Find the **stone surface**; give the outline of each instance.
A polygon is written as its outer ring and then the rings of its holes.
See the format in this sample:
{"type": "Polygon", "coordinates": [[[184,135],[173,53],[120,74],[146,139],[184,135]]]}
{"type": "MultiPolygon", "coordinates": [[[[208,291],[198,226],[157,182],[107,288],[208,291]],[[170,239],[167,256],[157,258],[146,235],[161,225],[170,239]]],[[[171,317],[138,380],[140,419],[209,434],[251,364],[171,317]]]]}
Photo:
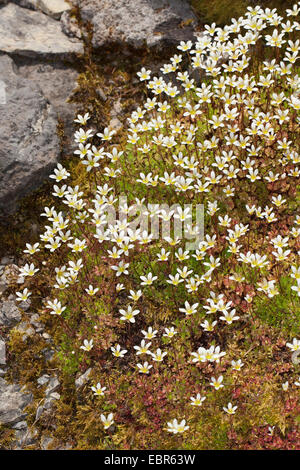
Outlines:
{"type": "Polygon", "coordinates": [[[85,373],[80,376],[75,380],[75,384],[76,388],[80,388],[81,387],[85,384],[86,384],[92,371],[92,368],[89,368],[85,373]]]}
{"type": "Polygon", "coordinates": [[[45,13],[50,16],[56,19],[60,18],[63,12],[68,11],[71,9],[71,5],[65,1],[63,0],[37,0],[37,7],[45,13]]]}
{"type": "Polygon", "coordinates": [[[46,396],[48,396],[54,393],[59,388],[60,384],[59,380],[55,377],[52,377],[49,381],[47,388],[45,392],[46,396]]]}
{"type": "Polygon", "coordinates": [[[16,431],[17,445],[17,449],[20,449],[25,446],[33,445],[36,441],[36,440],[38,433],[36,429],[32,429],[24,428],[26,429],[21,429],[16,431]]]}
{"type": "Polygon", "coordinates": [[[64,124],[64,129],[68,138],[73,140],[74,129],[73,122],[76,110],[76,106],[72,103],[67,102],[75,87],[78,74],[76,71],[62,63],[56,62],[53,66],[49,64],[37,63],[36,61],[18,60],[17,62],[19,72],[21,75],[39,85],[45,98],[47,99],[54,108],[57,114],[58,118],[62,120],[64,124]]]}
{"type": "Polygon", "coordinates": [[[11,425],[15,424],[20,421],[24,420],[26,416],[25,407],[31,402],[33,398],[31,393],[24,393],[20,391],[20,387],[18,385],[12,384],[7,383],[4,379],[0,377],[0,424],[4,424],[11,425]]]}
{"type": "Polygon", "coordinates": [[[37,333],[41,333],[44,329],[44,325],[38,321],[40,317],[39,316],[38,314],[32,314],[30,318],[30,324],[34,327],[37,332],[37,333]]]}
{"type": "Polygon", "coordinates": [[[75,37],[79,39],[81,39],[82,35],[81,29],[80,28],[76,20],[76,19],[71,16],[70,15],[68,11],[65,11],[61,16],[60,20],[61,26],[61,28],[64,34],[68,35],[70,37],[75,37]]]}
{"type": "Polygon", "coordinates": [[[18,199],[32,190],[36,189],[50,172],[56,164],[59,156],[59,140],[57,134],[57,125],[56,114],[53,107],[43,95],[38,85],[31,81],[25,79],[18,74],[12,59],[7,56],[0,56],[0,77],[6,88],[6,105],[0,105],[0,113],[6,117],[0,121],[0,210],[9,211],[14,208],[18,199]]]}
{"type": "Polygon", "coordinates": [[[55,352],[54,350],[46,348],[42,352],[46,361],[51,361],[53,359],[55,352]]]}
{"type": "Polygon", "coordinates": [[[40,443],[41,449],[44,450],[48,450],[52,443],[53,443],[54,439],[49,436],[42,436],[40,443]]]}
{"type": "Polygon", "coordinates": [[[25,301],[18,302],[19,308],[25,312],[27,312],[28,315],[31,315],[30,311],[29,313],[28,311],[30,307],[31,303],[31,301],[32,300],[28,299],[25,301]]]}
{"type": "Polygon", "coordinates": [[[2,366],[6,364],[6,346],[4,341],[0,336],[0,366],[2,366]]]}
{"type": "Polygon", "coordinates": [[[103,0],[100,2],[97,0],[81,0],[79,3],[82,20],[91,22],[93,26],[93,47],[98,48],[116,43],[139,48],[146,46],[152,48],[164,49],[168,46],[176,44],[181,40],[193,39],[193,30],[197,24],[197,20],[187,0],[117,0],[103,0]]]}
{"type": "Polygon", "coordinates": [[[35,57],[51,59],[64,58],[69,58],[75,54],[83,52],[83,46],[81,42],[74,38],[67,37],[62,31],[60,23],[40,12],[22,8],[14,4],[10,3],[2,8],[0,14],[0,51],[7,53],[30,57],[35,57]]]}
{"type": "Polygon", "coordinates": [[[27,8],[34,10],[38,9],[37,8],[37,0],[12,0],[12,3],[14,3],[22,7],[27,8]]]}
{"type": "Polygon", "coordinates": [[[40,10],[44,13],[56,19],[60,18],[63,12],[71,10],[71,5],[64,0],[13,0],[11,1],[21,7],[28,8],[34,10],[40,10]]]}
{"type": "Polygon", "coordinates": [[[1,259],[0,264],[3,265],[7,265],[13,262],[14,260],[15,259],[11,256],[5,256],[1,259]]]}
{"type": "Polygon", "coordinates": [[[13,428],[14,429],[19,430],[23,429],[27,429],[28,425],[27,427],[27,422],[25,421],[21,421],[12,426],[13,428]]]}
{"type": "Polygon", "coordinates": [[[35,334],[35,330],[27,323],[25,322],[21,322],[16,326],[14,330],[18,332],[22,335],[22,341],[26,341],[28,337],[32,336],[35,334]]]}
{"type": "Polygon", "coordinates": [[[21,320],[21,315],[18,308],[13,301],[8,300],[1,303],[0,304],[0,325],[2,325],[6,327],[12,327],[21,320]]]}
{"type": "Polygon", "coordinates": [[[47,374],[45,374],[43,375],[37,379],[37,382],[39,386],[42,386],[49,382],[49,381],[51,377],[47,374]]]}

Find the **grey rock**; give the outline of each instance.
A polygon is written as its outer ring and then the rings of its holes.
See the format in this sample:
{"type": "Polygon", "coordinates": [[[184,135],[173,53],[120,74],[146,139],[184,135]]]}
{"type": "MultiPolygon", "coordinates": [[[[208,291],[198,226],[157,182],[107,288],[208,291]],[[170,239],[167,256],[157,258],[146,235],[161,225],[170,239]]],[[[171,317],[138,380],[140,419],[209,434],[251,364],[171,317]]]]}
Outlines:
{"type": "MultiPolygon", "coordinates": [[[[13,283],[17,282],[18,278],[20,277],[20,273],[19,268],[16,264],[9,264],[4,267],[4,272],[2,276],[4,282],[8,284],[9,285],[12,281],[13,283]]],[[[0,67],[2,63],[7,64],[6,62],[1,60],[1,55],[0,57],[0,67]]],[[[14,297],[11,293],[10,297],[14,298],[14,297]]],[[[0,78],[1,76],[1,67],[0,69],[0,78]]],[[[2,108],[0,104],[0,109],[2,108]]],[[[9,69],[8,72],[9,74],[9,69]]]]}
{"type": "Polygon", "coordinates": [[[79,3],[82,20],[91,22],[93,29],[93,47],[100,48],[114,44],[118,44],[131,46],[137,49],[145,46],[149,48],[155,48],[162,50],[169,46],[176,44],[181,40],[193,39],[193,31],[197,23],[197,19],[190,6],[188,0],[117,0],[104,0],[100,2],[97,0],[81,0],[79,3]]]}
{"type": "Polygon", "coordinates": [[[16,431],[17,445],[21,447],[26,446],[33,445],[36,441],[36,440],[38,433],[36,429],[23,429],[16,431]]]}
{"type": "Polygon", "coordinates": [[[19,310],[13,301],[8,300],[1,303],[0,304],[0,325],[2,325],[6,327],[12,327],[21,320],[21,315],[19,311],[19,310]]]}
{"type": "Polygon", "coordinates": [[[35,421],[38,421],[39,419],[42,415],[44,411],[44,407],[41,405],[39,406],[38,407],[36,411],[35,421]]]}
{"type": "Polygon", "coordinates": [[[111,114],[112,117],[117,117],[121,115],[122,113],[122,104],[120,100],[117,100],[113,105],[112,107],[111,114]]]}
{"type": "Polygon", "coordinates": [[[0,424],[13,425],[20,421],[23,421],[26,416],[26,412],[24,410],[27,405],[32,402],[33,397],[31,393],[24,393],[20,391],[20,387],[15,384],[10,384],[6,382],[7,381],[0,377],[0,424]]]}
{"type": "Polygon", "coordinates": [[[6,373],[6,370],[2,368],[0,368],[0,377],[4,377],[6,373]]]}
{"type": "Polygon", "coordinates": [[[63,13],[70,10],[71,9],[71,5],[70,4],[63,0],[37,0],[37,7],[41,10],[46,14],[54,18],[55,19],[59,19],[63,13]]]}
{"type": "Polygon", "coordinates": [[[52,407],[54,401],[58,400],[60,397],[60,395],[55,393],[54,393],[47,397],[43,405],[43,411],[48,410],[52,407]]]}
{"type": "Polygon", "coordinates": [[[64,124],[64,130],[67,137],[73,141],[74,128],[73,123],[76,108],[75,104],[68,102],[73,90],[75,87],[78,74],[76,71],[62,63],[55,63],[55,65],[43,64],[34,61],[22,60],[20,59],[17,61],[20,74],[31,81],[38,84],[42,92],[45,97],[53,107],[58,117],[64,124]]]}
{"type": "Polygon", "coordinates": [[[65,11],[62,15],[60,19],[61,27],[63,33],[71,37],[75,37],[76,38],[81,39],[82,35],[81,29],[80,28],[76,20],[76,19],[71,16],[70,15],[68,11],[65,11]]]}
{"type": "Polygon", "coordinates": [[[0,365],[2,366],[6,364],[6,346],[4,341],[0,336],[0,365]]]}
{"type": "Polygon", "coordinates": [[[7,212],[14,209],[18,200],[32,190],[36,189],[57,163],[59,152],[59,142],[57,134],[57,123],[55,111],[43,95],[38,85],[22,77],[17,73],[12,59],[6,56],[0,56],[0,81],[6,85],[6,105],[0,105],[0,112],[5,114],[6,119],[0,121],[0,208],[7,212]]]}
{"type": "Polygon", "coordinates": [[[46,396],[48,396],[52,394],[54,392],[59,388],[60,384],[59,380],[55,377],[54,377],[50,379],[46,390],[45,392],[46,396]]]}
{"type": "Polygon", "coordinates": [[[37,381],[38,385],[42,386],[49,382],[49,381],[51,377],[47,374],[45,374],[43,375],[37,379],[37,381]]]}
{"type": "Polygon", "coordinates": [[[114,130],[116,132],[120,131],[123,127],[123,125],[120,120],[116,117],[115,117],[111,119],[108,126],[110,130],[114,130]]]}
{"type": "Polygon", "coordinates": [[[80,376],[75,380],[75,384],[76,388],[80,388],[81,387],[85,384],[86,384],[92,371],[92,368],[89,368],[85,373],[80,376]]]}
{"type": "Polygon", "coordinates": [[[55,353],[55,351],[51,349],[45,349],[42,351],[46,361],[51,361],[55,353]]]}
{"type": "Polygon", "coordinates": [[[12,0],[13,2],[21,7],[28,8],[32,10],[36,10],[37,8],[37,0],[12,0]]]}
{"type": "Polygon", "coordinates": [[[19,302],[19,308],[25,312],[29,315],[30,315],[30,312],[27,312],[29,309],[31,304],[31,300],[29,298],[25,301],[23,301],[19,302]]]}
{"type": "Polygon", "coordinates": [[[0,262],[2,266],[3,265],[7,265],[13,263],[14,259],[12,256],[6,256],[2,258],[0,262]]]}
{"type": "Polygon", "coordinates": [[[42,450],[48,450],[51,444],[53,443],[54,439],[49,436],[42,436],[40,445],[42,450]]]}
{"type": "Polygon", "coordinates": [[[63,13],[63,12],[71,10],[71,5],[63,0],[13,0],[11,1],[21,7],[26,8],[33,10],[39,10],[55,19],[59,19],[63,13]]]}
{"type": "Polygon", "coordinates": [[[13,429],[19,430],[23,429],[27,429],[28,426],[26,421],[21,421],[12,426],[13,429]]]}
{"type": "Polygon", "coordinates": [[[37,321],[41,318],[40,317],[37,313],[32,313],[30,317],[30,323],[33,325],[39,324],[39,325],[41,324],[37,321]]]}
{"type": "Polygon", "coordinates": [[[35,330],[29,325],[25,322],[21,322],[20,324],[15,327],[14,331],[16,331],[22,334],[22,340],[26,342],[27,338],[32,336],[35,334],[35,330]]]}
{"type": "Polygon", "coordinates": [[[83,53],[83,46],[81,42],[74,38],[69,38],[62,32],[60,23],[38,11],[33,11],[23,8],[11,3],[1,9],[0,22],[0,51],[7,53],[30,57],[35,57],[51,59],[52,58],[67,58],[79,53],[83,53]]]}

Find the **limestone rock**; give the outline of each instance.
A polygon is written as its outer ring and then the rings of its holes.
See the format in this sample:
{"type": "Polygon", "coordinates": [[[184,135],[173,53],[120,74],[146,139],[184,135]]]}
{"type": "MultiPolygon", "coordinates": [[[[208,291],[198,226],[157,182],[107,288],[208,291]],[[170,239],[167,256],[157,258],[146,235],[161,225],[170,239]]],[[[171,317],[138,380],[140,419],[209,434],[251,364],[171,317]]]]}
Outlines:
{"type": "Polygon", "coordinates": [[[16,331],[22,335],[22,341],[26,341],[28,337],[30,337],[34,335],[35,334],[35,330],[26,322],[21,322],[15,327],[14,331],[16,331]]]}
{"type": "Polygon", "coordinates": [[[37,8],[37,0],[13,0],[11,1],[21,7],[28,8],[32,10],[36,10],[37,8]]]}
{"type": "Polygon", "coordinates": [[[19,73],[26,78],[39,85],[43,94],[53,107],[58,116],[64,124],[65,133],[69,139],[73,140],[74,129],[73,122],[76,109],[76,105],[67,101],[71,95],[75,87],[78,74],[76,71],[64,64],[56,62],[55,65],[37,63],[39,62],[24,59],[17,61],[19,73]]]}
{"type": "Polygon", "coordinates": [[[21,429],[16,431],[17,443],[17,449],[21,449],[22,447],[27,446],[33,445],[36,441],[38,433],[36,429],[32,429],[24,428],[26,429],[21,429]]]}
{"type": "Polygon", "coordinates": [[[55,19],[59,19],[63,13],[63,12],[68,11],[71,9],[71,5],[65,1],[63,0],[37,0],[37,7],[43,11],[43,12],[52,17],[55,19]]]}
{"type": "Polygon", "coordinates": [[[54,377],[50,379],[46,390],[45,392],[46,396],[49,396],[55,392],[60,387],[60,383],[58,379],[55,377],[54,377]]]}
{"type": "Polygon", "coordinates": [[[86,384],[92,371],[92,368],[89,368],[85,373],[80,376],[75,380],[75,384],[76,388],[79,388],[86,384]]]}
{"type": "Polygon", "coordinates": [[[75,54],[83,52],[83,46],[81,42],[76,39],[67,37],[62,31],[60,23],[39,11],[33,11],[22,8],[14,4],[10,3],[0,10],[0,51],[6,53],[36,58],[37,57],[45,59],[69,58],[75,54]]]}
{"type": "Polygon", "coordinates": [[[13,2],[21,7],[28,8],[32,10],[40,10],[44,13],[56,19],[60,18],[63,12],[71,10],[71,5],[64,0],[13,0],[13,2]]]}
{"type": "Polygon", "coordinates": [[[43,386],[47,383],[48,383],[51,377],[47,374],[45,374],[43,375],[37,379],[37,382],[39,386],[43,386]]]}
{"type": "Polygon", "coordinates": [[[0,365],[2,366],[6,364],[6,346],[4,341],[0,336],[0,365]]]}
{"type": "Polygon", "coordinates": [[[11,425],[15,424],[20,421],[24,420],[26,416],[25,407],[31,402],[33,398],[31,393],[24,393],[20,391],[20,387],[18,385],[12,384],[7,383],[4,379],[0,377],[0,424],[7,424],[11,425]]]}
{"type": "Polygon", "coordinates": [[[68,11],[65,11],[61,16],[60,20],[61,26],[62,31],[67,35],[71,37],[75,37],[79,39],[81,39],[82,35],[81,29],[80,28],[75,18],[74,18],[70,15],[68,11]]]}
{"type": "Polygon", "coordinates": [[[48,450],[51,445],[54,441],[54,439],[49,436],[42,436],[40,444],[42,450],[48,450]]]}
{"type": "Polygon", "coordinates": [[[8,300],[1,303],[0,304],[0,325],[7,327],[12,327],[21,320],[21,315],[18,308],[13,301],[8,300]]]}
{"type": "Polygon", "coordinates": [[[81,0],[79,3],[82,20],[91,22],[93,29],[93,47],[98,48],[115,44],[130,46],[137,49],[145,46],[162,50],[183,40],[193,39],[193,31],[197,23],[197,19],[190,6],[188,0],[117,0],[103,0],[100,2],[97,0],[81,0]]]}
{"type": "Polygon", "coordinates": [[[57,134],[57,125],[56,114],[53,108],[43,95],[38,85],[22,77],[17,73],[12,59],[7,56],[0,56],[0,82],[4,83],[6,90],[6,104],[0,105],[0,112],[5,118],[0,121],[0,209],[9,212],[15,207],[17,200],[38,187],[44,179],[49,174],[56,164],[59,156],[59,140],[57,134]]]}

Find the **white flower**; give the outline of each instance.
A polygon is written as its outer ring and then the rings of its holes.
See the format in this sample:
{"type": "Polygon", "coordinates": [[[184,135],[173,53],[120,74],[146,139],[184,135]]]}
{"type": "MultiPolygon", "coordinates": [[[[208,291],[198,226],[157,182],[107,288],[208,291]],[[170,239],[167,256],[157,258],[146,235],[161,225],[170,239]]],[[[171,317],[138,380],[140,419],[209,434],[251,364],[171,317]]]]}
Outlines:
{"type": "Polygon", "coordinates": [[[179,424],[176,418],[172,421],[167,423],[168,429],[167,427],[167,431],[173,433],[173,434],[182,433],[190,428],[186,425],[186,421],[183,419],[179,424]]]}
{"type": "Polygon", "coordinates": [[[148,364],[148,362],[144,362],[143,364],[139,363],[137,365],[138,370],[139,368],[139,373],[148,374],[149,374],[150,369],[154,366],[148,364]]]}
{"type": "Polygon", "coordinates": [[[79,348],[82,349],[85,351],[89,351],[93,348],[94,344],[93,346],[93,340],[92,338],[89,342],[87,339],[85,339],[82,346],[79,348]]]}
{"type": "Polygon", "coordinates": [[[240,359],[236,361],[232,360],[231,363],[232,369],[237,371],[241,370],[241,369],[243,366],[244,365],[242,361],[240,360],[242,359],[240,359]]]}
{"type": "Polygon", "coordinates": [[[158,331],[157,330],[153,330],[153,329],[154,328],[150,327],[149,326],[147,331],[143,330],[141,331],[145,338],[148,339],[152,339],[156,337],[158,331]]]}
{"type": "Polygon", "coordinates": [[[140,276],[140,279],[144,282],[141,282],[141,285],[150,286],[157,278],[157,276],[153,276],[153,275],[151,272],[146,275],[148,276],[140,276]]]}
{"type": "Polygon", "coordinates": [[[146,344],[145,340],[142,340],[140,346],[134,346],[134,348],[137,352],[135,353],[138,355],[144,354],[148,354],[150,353],[149,348],[150,347],[152,343],[151,342],[147,343],[146,344]]]}
{"type": "Polygon", "coordinates": [[[96,386],[92,386],[91,389],[94,393],[95,396],[104,396],[104,392],[106,389],[106,387],[102,387],[100,383],[99,384],[98,382],[96,386]]]}
{"type": "Polygon", "coordinates": [[[26,301],[32,293],[26,288],[21,292],[16,292],[16,296],[17,296],[16,300],[19,302],[26,301]]]}
{"type": "Polygon", "coordinates": [[[111,350],[113,354],[115,357],[119,357],[123,358],[124,356],[127,352],[127,350],[122,350],[120,345],[118,344],[117,343],[116,347],[111,347],[111,350]]]}
{"type": "Polygon", "coordinates": [[[170,327],[172,328],[165,328],[165,333],[163,335],[164,337],[168,337],[171,338],[178,333],[177,332],[174,328],[175,327],[170,327]]]}
{"type": "Polygon", "coordinates": [[[292,351],[296,351],[300,350],[300,340],[298,340],[295,338],[294,337],[292,343],[286,343],[286,346],[292,350],[292,351]]]}
{"type": "Polygon", "coordinates": [[[114,422],[113,417],[113,413],[110,413],[107,417],[103,414],[102,413],[100,417],[102,422],[105,430],[109,428],[114,422]]]}
{"type": "Polygon", "coordinates": [[[161,349],[158,348],[156,352],[154,353],[150,352],[151,355],[154,361],[158,362],[162,362],[164,358],[167,354],[167,352],[162,352],[161,349]]]}
{"type": "Polygon", "coordinates": [[[223,376],[221,376],[223,375],[219,376],[216,380],[215,377],[212,377],[211,380],[210,385],[214,387],[217,390],[225,386],[222,384],[223,380],[223,376]]]}
{"type": "Polygon", "coordinates": [[[131,323],[135,323],[135,319],[134,317],[139,314],[140,311],[136,309],[137,310],[133,310],[133,309],[130,305],[127,307],[127,311],[123,309],[120,309],[119,312],[121,315],[120,321],[121,320],[128,321],[131,323]]]}
{"type": "Polygon", "coordinates": [[[287,381],[283,383],[282,382],[282,387],[283,391],[287,391],[289,386],[289,382],[287,381]]]}
{"type": "Polygon", "coordinates": [[[33,263],[29,264],[31,265],[27,264],[24,266],[19,268],[20,274],[20,276],[27,277],[27,276],[30,277],[34,276],[35,273],[39,271],[39,269],[35,268],[35,267],[33,263]]]}
{"type": "Polygon", "coordinates": [[[196,406],[201,406],[204,401],[205,401],[206,397],[204,396],[202,397],[199,392],[196,396],[197,397],[190,397],[191,403],[191,405],[196,406]]]}
{"type": "Polygon", "coordinates": [[[229,402],[227,406],[228,407],[223,407],[223,409],[226,413],[231,414],[229,415],[235,414],[237,407],[238,406],[233,406],[231,402],[229,402]]]}

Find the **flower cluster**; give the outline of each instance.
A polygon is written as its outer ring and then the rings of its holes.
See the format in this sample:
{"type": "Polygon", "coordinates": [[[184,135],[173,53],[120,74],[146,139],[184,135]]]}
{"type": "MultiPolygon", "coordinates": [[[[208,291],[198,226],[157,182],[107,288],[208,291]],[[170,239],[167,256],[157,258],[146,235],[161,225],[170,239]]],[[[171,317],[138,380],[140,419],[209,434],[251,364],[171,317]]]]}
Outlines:
{"type": "MultiPolygon", "coordinates": [[[[51,286],[51,297],[45,303],[51,315],[70,318],[81,308],[93,313],[102,294],[101,274],[96,270],[106,265],[113,289],[111,296],[117,333],[105,351],[144,378],[172,367],[178,339],[184,334],[188,325],[202,331],[194,352],[187,348],[185,352],[186,367],[201,369],[214,392],[226,386],[220,364],[224,356],[231,358],[229,375],[243,368],[242,358],[221,350],[219,337],[250,321],[258,307],[283,294],[289,299],[290,315],[300,294],[299,241],[300,217],[294,215],[293,192],[300,174],[299,144],[296,137],[299,130],[300,80],[296,71],[300,42],[294,38],[300,26],[296,19],[300,3],[287,10],[287,20],[273,10],[249,7],[245,16],[222,28],[208,24],[195,41],[180,42],[177,53],[161,68],[158,77],[144,68],[137,75],[147,88],[147,100],[128,117],[128,131],[125,139],[119,138],[109,127],[100,132],[86,127],[91,117],[88,112],[74,121],[81,126],[75,133],[76,155],[81,163],[86,184],[72,186],[66,183],[71,173],[59,163],[50,176],[54,181],[53,194],[60,208],[45,207],[42,215],[47,221],[39,242],[26,246],[25,253],[29,260],[20,270],[20,277],[31,278],[43,270],[30,260],[37,252],[50,253],[57,260],[51,286]],[[191,202],[205,205],[205,235],[194,251],[186,250],[184,239],[168,234],[156,240],[148,226],[134,225],[136,212],[153,220],[185,223],[190,236],[199,232],[199,227],[193,223],[193,210],[182,207],[191,202]],[[160,318],[160,310],[170,309],[167,326],[160,318]],[[157,318],[148,312],[158,303],[157,318]],[[125,190],[128,202],[120,204],[120,197],[125,190]],[[179,201],[182,208],[171,209],[172,204],[179,201]],[[262,61],[255,61],[255,54],[262,54],[262,61]],[[111,216],[118,211],[118,221],[111,216]],[[234,292],[239,290],[241,294],[238,299],[234,292]],[[115,137],[117,144],[110,144],[115,137]]],[[[78,351],[98,360],[97,319],[96,328],[77,335],[78,351]]],[[[189,430],[185,420],[174,419],[167,424],[169,433],[177,434],[189,430]]],[[[91,388],[96,396],[109,395],[110,391],[99,383],[91,388]]],[[[30,278],[23,291],[17,293],[18,300],[25,301],[30,297],[30,278]]],[[[197,391],[190,404],[199,408],[206,398],[197,391]]],[[[239,409],[230,402],[220,408],[227,414],[232,415],[239,409]]],[[[113,414],[100,416],[106,430],[113,424],[113,414]]],[[[286,346],[293,351],[300,350],[300,341],[296,337],[286,346]]]]}

